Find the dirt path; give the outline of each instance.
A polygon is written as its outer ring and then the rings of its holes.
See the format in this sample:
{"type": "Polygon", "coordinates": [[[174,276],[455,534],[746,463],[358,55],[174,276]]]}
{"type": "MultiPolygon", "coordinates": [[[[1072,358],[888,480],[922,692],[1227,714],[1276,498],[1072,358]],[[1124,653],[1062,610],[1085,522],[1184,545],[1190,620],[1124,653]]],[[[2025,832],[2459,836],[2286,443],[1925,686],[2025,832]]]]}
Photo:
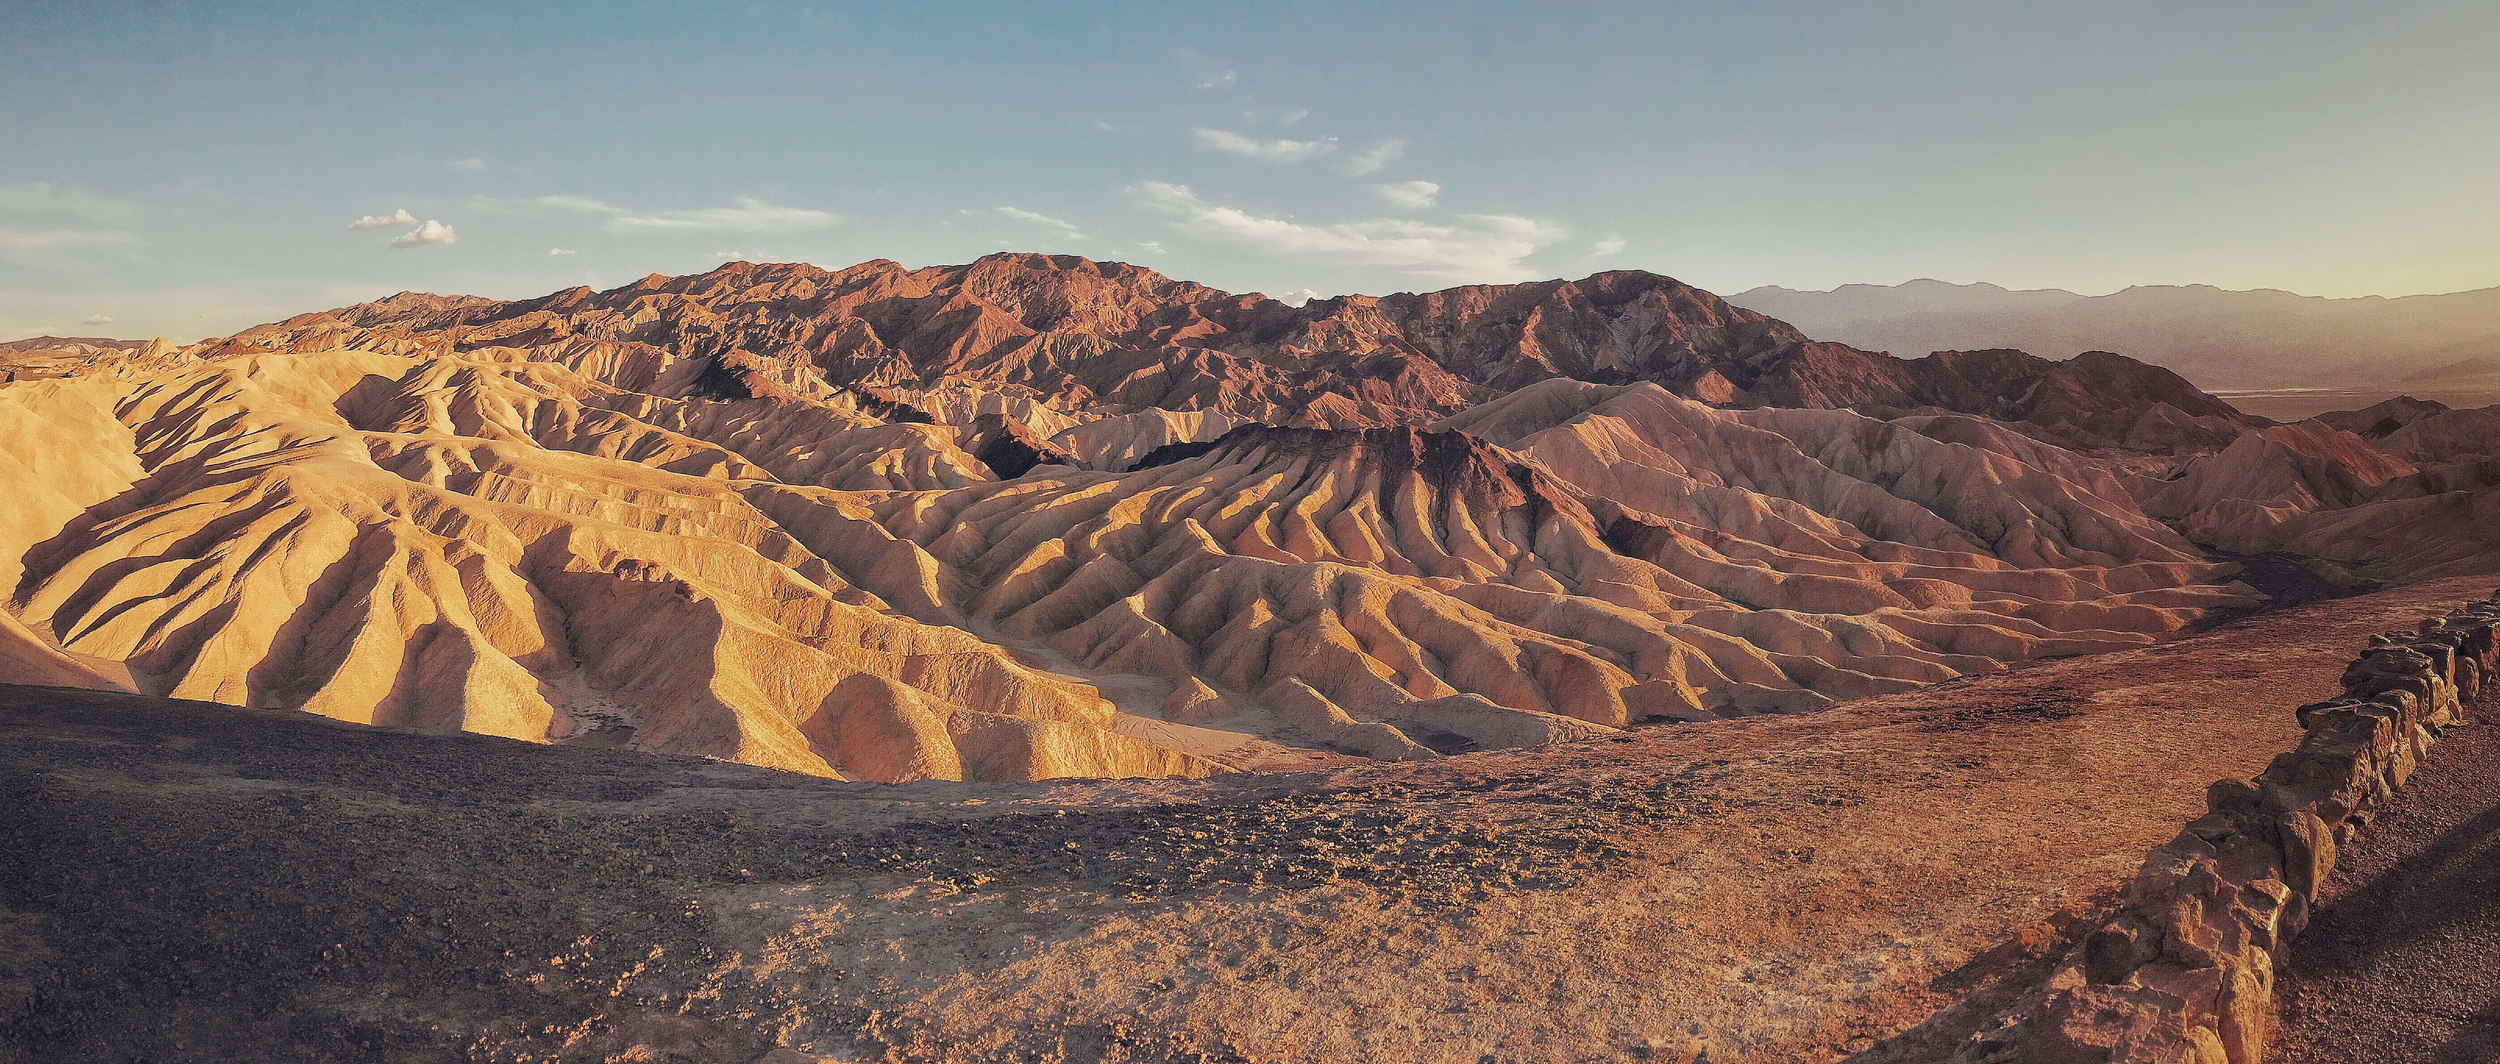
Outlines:
{"type": "Polygon", "coordinates": [[[752,1061],[777,1044],[835,1059],[1129,1061],[1682,1061],[1923,1062],[1965,1035],[2203,803],[2211,779],[2250,775],[2298,738],[2291,707],[2328,694],[2362,640],[2490,592],[2488,579],[2426,585],[2282,610],[2161,647],[2057,662],[1808,714],[1646,730],[1596,743],[1287,775],[987,786],[840,784],[722,763],[366,729],[306,717],[102,694],[0,689],[0,1061],[752,1061]]]}
{"type": "Polygon", "coordinates": [[[2340,859],[2312,925],[2297,941],[2278,989],[2277,1048],[2267,1059],[2285,1064],[2489,1064],[2500,1059],[2500,697],[2486,696],[2477,708],[2481,723],[2453,730],[2340,859]]]}

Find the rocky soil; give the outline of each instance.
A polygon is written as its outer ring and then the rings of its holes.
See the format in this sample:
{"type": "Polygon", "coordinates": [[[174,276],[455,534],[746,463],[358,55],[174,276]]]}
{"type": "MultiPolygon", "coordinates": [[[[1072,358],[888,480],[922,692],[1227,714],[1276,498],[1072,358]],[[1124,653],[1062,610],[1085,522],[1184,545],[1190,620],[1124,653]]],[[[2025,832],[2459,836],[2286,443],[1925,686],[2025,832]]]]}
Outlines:
{"type": "Polygon", "coordinates": [[[2449,581],[2294,607],[2152,647],[2046,663],[1808,713],[1649,727],[1557,747],[1191,781],[850,784],[714,761],[360,727],[297,714],[44,688],[0,688],[0,1009],[0,1060],[760,1060],[1512,1060],[1911,1061],[1933,1059],[2005,1000],[2203,800],[2208,781],[2251,774],[2299,736],[2290,708],[2328,693],[2360,641],[2487,591],[2486,581],[2449,581]]]}

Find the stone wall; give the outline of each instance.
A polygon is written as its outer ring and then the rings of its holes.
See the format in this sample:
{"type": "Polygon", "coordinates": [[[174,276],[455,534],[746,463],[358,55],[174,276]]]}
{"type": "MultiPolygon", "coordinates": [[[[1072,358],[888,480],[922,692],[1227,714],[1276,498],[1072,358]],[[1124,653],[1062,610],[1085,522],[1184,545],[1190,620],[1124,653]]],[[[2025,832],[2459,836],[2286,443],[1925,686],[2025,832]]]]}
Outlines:
{"type": "Polygon", "coordinates": [[[2148,857],[2110,920],[2080,941],[2045,983],[1955,1056],[1956,1064],[2255,1064],[2262,1059],[2276,961],[2305,923],[2338,852],[2389,794],[2403,783],[2444,729],[2462,721],[2463,705],[2500,657],[2500,593],[2423,624],[2417,633],[2376,636],[2343,676],[2344,696],[2296,710],[2308,735],[2251,782],[2224,780],[2209,787],[2209,811],[2148,857]]]}

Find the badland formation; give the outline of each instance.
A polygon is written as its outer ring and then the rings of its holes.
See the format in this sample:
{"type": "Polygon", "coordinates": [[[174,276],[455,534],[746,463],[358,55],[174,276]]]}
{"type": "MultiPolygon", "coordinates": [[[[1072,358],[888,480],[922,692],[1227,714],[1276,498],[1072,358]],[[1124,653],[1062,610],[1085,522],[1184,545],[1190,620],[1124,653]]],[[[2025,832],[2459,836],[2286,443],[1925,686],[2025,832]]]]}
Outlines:
{"type": "MultiPolygon", "coordinates": [[[[51,338],[2,346],[0,681],[317,715],[502,765],[460,732],[577,749],[545,772],[682,754],[837,781],[962,781],[1006,790],[892,790],[969,803],[908,839],[843,848],[842,882],[974,888],[1037,861],[1108,898],[1203,886],[1388,892],[1385,905],[1491,905],[1505,890],[1582,896],[1657,831],[1718,862],[1779,836],[1800,897],[1841,898],[1847,881],[1981,906],[1915,866],[1919,843],[1804,842],[1830,825],[1776,810],[1819,793],[1814,818],[1925,790],[2037,810],[2071,798],[1958,787],[1971,770],[1933,736],[2081,734],[2123,660],[2176,684],[2211,683],[2161,658],[2181,647],[2289,655],[2327,672],[2283,687],[2322,697],[2360,637],[2500,566],[2500,412],[2402,400],[2284,425],[2243,413],[2168,370],[2105,351],[2054,361],[2011,350],[1944,351],[1909,360],[1829,342],[1666,277],[1641,272],[1292,305],[1075,257],[1003,254],[958,267],[748,265],[512,302],[407,293],[187,345],[51,338]],[[981,872],[957,835],[1004,795],[1052,846],[981,872]],[[1533,831],[1465,803],[1509,787],[1544,810],[1533,831]],[[1119,823],[1087,834],[1043,812],[1096,807],[1119,823]],[[1750,756],[1784,768],[1776,794],[1728,766],[1750,756]],[[2214,627],[2240,617],[2272,625],[2274,651],[2214,627]],[[1415,826],[1440,801],[1484,837],[1415,826]],[[1169,813],[1216,793],[1248,813],[1169,813]],[[1065,791],[1072,779],[1128,779],[1130,791],[1065,791]],[[1318,793],[1359,793],[1338,812],[1303,805],[1318,793]]],[[[2089,839],[1998,878],[2052,884],[1986,910],[1899,917],[1934,931],[1899,956],[1796,952],[1819,985],[1865,976],[1877,996],[1692,1009],[1635,1031],[1561,1013],[1500,1025],[1527,989],[1446,991],[1477,1027],[1406,1016],[1370,1042],[1328,1041],[1364,1027],[1272,982],[1147,1023],[1175,995],[1217,992],[1151,965],[1112,993],[1066,973],[1136,962],[1067,946],[995,1002],[930,974],[980,969],[962,956],[904,970],[812,954],[852,925],[757,917],[743,954],[706,939],[746,993],[788,971],[869,973],[774,985],[775,1037],[688,1004],[698,974],[601,976],[703,1023],[671,1035],[639,1019],[557,1038],[508,1001],[404,1011],[296,1001],[304,1015],[359,1016],[416,1060],[424,1025],[475,1056],[722,1059],[805,1043],[927,1055],[1047,1055],[1021,1033],[1048,1028],[1067,1057],[1472,1059],[1496,1046],[1518,1058],[1836,1059],[1902,1036],[1969,989],[1933,981],[2004,941],[2075,927],[2218,774],[2254,774],[2299,728],[2231,723],[2250,695],[2199,687],[2165,714],[2104,720],[2099,735],[2178,726],[2190,763],[2035,766],[2034,782],[2134,772],[2184,792],[2101,813],[2089,839]],[[789,1013],[808,992],[850,1004],[789,1013]]],[[[515,828],[530,861],[610,884],[675,865],[609,861],[621,819],[576,855],[561,828],[515,828]]],[[[781,839],[741,854],[697,845],[737,889],[823,874],[781,839]]],[[[879,830],[917,823],[872,792],[754,773],[879,830]]],[[[928,909],[881,941],[936,941],[1030,918],[928,909]]],[[[1298,920],[1246,903],[1133,934],[1186,954],[1203,918],[1298,920]]],[[[216,1019],[230,1046],[293,1038],[315,1056],[384,1050],[216,1019]]],[[[1485,965],[1355,919],[1377,956],[1485,965]]],[[[29,1027],[51,1013],[16,1000],[20,1045],[102,1045],[29,1027]]],[[[1758,914],[1686,924],[1693,935],[1772,934],[1758,914]]],[[[1230,940],[1228,965],[1321,969],[1230,940]]],[[[1641,938],[1618,922],[1573,927],[1588,951],[1641,938]]],[[[1641,891],[1714,891],[1650,868],[1641,891]]],[[[1537,909],[1510,907],[1503,935],[1533,934],[1537,909]]],[[[336,755],[387,776],[393,758],[336,755]]]]}

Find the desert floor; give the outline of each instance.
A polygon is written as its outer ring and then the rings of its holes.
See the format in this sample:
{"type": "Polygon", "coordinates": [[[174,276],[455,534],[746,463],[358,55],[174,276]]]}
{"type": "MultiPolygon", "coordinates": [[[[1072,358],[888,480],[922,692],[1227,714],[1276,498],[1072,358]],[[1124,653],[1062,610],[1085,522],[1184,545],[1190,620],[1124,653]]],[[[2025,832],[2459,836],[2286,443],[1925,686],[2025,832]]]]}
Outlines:
{"type": "Polygon", "coordinates": [[[2292,707],[2328,695],[2362,640],[2491,592],[2479,577],[2286,608],[2147,649],[2055,661],[1812,713],[1641,729],[1605,742],[1199,781],[845,784],[732,764],[358,727],[300,715],[42,688],[0,691],[0,1060],[756,1060],[781,1047],[831,1059],[1572,1061],[1580,1059],[1926,1061],[1966,1035],[2112,898],[2144,854],[2202,808],[2208,782],[2252,774],[2298,738],[2292,707]]]}

